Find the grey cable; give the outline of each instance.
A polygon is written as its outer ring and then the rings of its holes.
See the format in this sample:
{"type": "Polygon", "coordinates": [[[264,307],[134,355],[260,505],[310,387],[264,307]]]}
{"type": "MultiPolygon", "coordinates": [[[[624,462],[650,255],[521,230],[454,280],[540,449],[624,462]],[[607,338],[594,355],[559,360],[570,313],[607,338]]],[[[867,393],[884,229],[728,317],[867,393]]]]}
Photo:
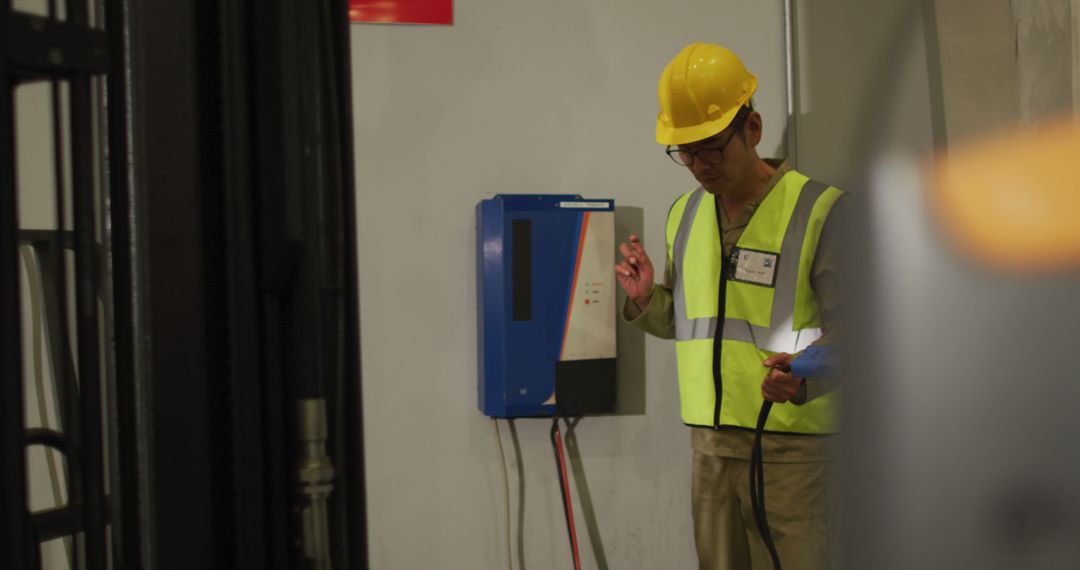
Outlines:
{"type": "Polygon", "coordinates": [[[513,570],[511,546],[511,527],[509,486],[507,465],[499,430],[497,418],[492,418],[492,424],[494,429],[497,446],[501,461],[504,496],[505,518],[505,534],[506,546],[507,566],[508,570],[513,570]]]}

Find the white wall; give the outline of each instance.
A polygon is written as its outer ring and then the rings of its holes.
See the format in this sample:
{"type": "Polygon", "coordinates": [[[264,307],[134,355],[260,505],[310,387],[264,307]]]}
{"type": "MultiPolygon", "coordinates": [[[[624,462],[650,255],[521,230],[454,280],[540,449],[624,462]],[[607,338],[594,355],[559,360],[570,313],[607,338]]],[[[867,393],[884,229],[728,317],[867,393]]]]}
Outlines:
{"type": "MultiPolygon", "coordinates": [[[[19,229],[53,229],[57,227],[55,203],[55,169],[52,159],[54,146],[51,107],[51,88],[48,83],[41,82],[21,85],[14,91],[17,153],[16,162],[19,229]]],[[[27,255],[36,264],[31,248],[20,248],[19,262],[22,314],[24,393],[25,427],[60,428],[54,382],[44,335],[33,327],[36,308],[39,325],[43,319],[40,306],[34,307],[30,281],[22,256],[27,255]]],[[[65,459],[59,452],[32,445],[26,452],[27,470],[28,504],[31,511],[44,510],[67,504],[65,459]]],[[[63,570],[70,567],[70,558],[64,540],[54,540],[42,544],[40,548],[42,567],[51,570],[63,570]]],[[[41,0],[13,0],[12,9],[40,15],[47,15],[47,3],[41,0]]],[[[67,199],[70,205],[70,171],[65,167],[67,199]]],[[[69,205],[64,228],[71,228],[71,209],[69,205]]]]}
{"type": "MultiPolygon", "coordinates": [[[[726,44],[740,54],[761,82],[756,102],[767,124],[762,154],[773,155],[782,142],[785,101],[781,2],[687,0],[681,3],[596,1],[458,0],[452,27],[356,25],[352,29],[361,318],[371,562],[374,569],[505,568],[503,493],[493,428],[476,406],[475,203],[495,193],[573,193],[617,200],[623,227],[643,226],[646,247],[662,257],[664,216],[675,197],[694,186],[691,178],[668,160],[654,142],[656,83],[664,64],[687,43],[701,40],[726,44]]],[[[695,566],[689,502],[690,468],[689,434],[679,417],[672,343],[619,330],[623,377],[645,377],[640,413],[585,419],[576,429],[578,448],[592,509],[580,505],[580,488],[573,489],[584,567],[626,569],[689,568],[695,566]],[[589,516],[596,523],[593,539],[588,531],[589,516]]],[[[510,468],[515,567],[537,570],[571,567],[546,420],[517,421],[522,464],[516,462],[510,438],[502,425],[510,468]],[[519,492],[523,492],[525,533],[518,552],[519,492]]]]}

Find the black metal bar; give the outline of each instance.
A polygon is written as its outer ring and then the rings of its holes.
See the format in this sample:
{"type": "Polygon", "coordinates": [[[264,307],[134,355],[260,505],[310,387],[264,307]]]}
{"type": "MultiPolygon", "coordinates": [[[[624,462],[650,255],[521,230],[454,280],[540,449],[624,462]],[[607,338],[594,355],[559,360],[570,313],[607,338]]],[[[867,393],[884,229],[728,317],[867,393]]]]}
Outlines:
{"type": "Polygon", "coordinates": [[[215,519],[215,472],[211,449],[222,426],[214,421],[210,407],[212,366],[207,350],[206,272],[222,269],[207,266],[203,255],[208,229],[202,221],[203,195],[199,147],[200,123],[220,120],[201,116],[199,105],[197,30],[198,9],[192,0],[133,4],[132,28],[139,31],[133,35],[133,90],[137,175],[134,192],[142,202],[141,221],[143,233],[138,236],[148,262],[144,283],[146,293],[140,310],[145,310],[144,336],[152,339],[144,364],[152,370],[153,383],[148,383],[149,455],[152,480],[146,498],[151,507],[152,545],[150,567],[203,568],[231,565],[229,560],[216,560],[214,533],[230,521],[215,519]]]}
{"type": "Polygon", "coordinates": [[[51,244],[59,239],[61,247],[69,249],[73,248],[73,233],[69,231],[59,232],[55,230],[27,229],[19,229],[18,232],[19,245],[31,245],[37,249],[41,243],[51,244]]]}
{"type": "Polygon", "coordinates": [[[323,51],[317,9],[320,2],[291,2],[291,8],[294,12],[297,44],[294,49],[298,60],[293,79],[295,85],[312,85],[314,89],[297,89],[299,107],[292,110],[301,118],[300,138],[293,150],[301,173],[300,184],[286,189],[305,205],[299,217],[303,219],[304,271],[298,272],[292,284],[291,313],[291,344],[295,351],[292,365],[300,374],[292,375],[297,398],[326,398],[336,382],[336,355],[337,329],[334,325],[336,293],[332,278],[327,278],[337,262],[334,251],[336,218],[341,214],[333,200],[337,188],[331,188],[327,181],[328,154],[332,153],[324,132],[325,124],[324,70],[321,59],[323,51]],[[330,291],[332,295],[322,295],[323,291],[330,291]],[[306,310],[306,318],[298,315],[306,310]]]}
{"type": "Polygon", "coordinates": [[[37,541],[43,542],[76,534],[81,531],[82,519],[84,515],[84,510],[81,505],[72,505],[36,512],[31,514],[34,527],[34,532],[37,541]]]}
{"type": "Polygon", "coordinates": [[[284,519],[281,513],[275,513],[267,503],[266,447],[271,435],[266,432],[265,390],[271,389],[265,376],[260,351],[260,335],[250,333],[261,329],[257,276],[255,235],[256,229],[254,184],[257,179],[252,142],[252,59],[251,48],[253,25],[250,7],[241,2],[227,2],[220,5],[221,31],[221,122],[226,242],[228,297],[228,378],[232,409],[233,446],[231,459],[235,501],[235,563],[237,568],[273,568],[271,529],[284,519]]]}
{"type": "Polygon", "coordinates": [[[368,550],[366,490],[363,435],[363,417],[358,290],[355,185],[353,163],[353,153],[350,27],[347,2],[337,1],[324,6],[328,20],[324,33],[329,39],[329,53],[324,54],[328,67],[329,87],[328,92],[334,99],[329,106],[333,113],[330,120],[338,161],[334,170],[338,177],[342,218],[342,248],[340,252],[343,302],[343,369],[334,409],[335,465],[339,466],[341,491],[331,507],[338,514],[335,518],[334,549],[340,553],[335,560],[339,568],[369,568],[368,550]]]}
{"type": "MultiPolygon", "coordinates": [[[[79,351],[77,367],[80,384],[83,503],[83,531],[85,535],[85,559],[88,570],[104,570],[107,564],[106,519],[104,481],[104,464],[98,304],[95,258],[95,231],[96,207],[94,196],[93,105],[90,74],[81,70],[72,72],[70,83],[70,127],[72,178],[72,197],[75,255],[75,292],[76,326],[79,351]]],[[[78,29],[86,29],[89,23],[87,0],[67,0],[67,20],[78,29]]],[[[102,33],[98,48],[104,57],[100,72],[107,71],[106,39],[102,33]]]]}
{"type": "MultiPolygon", "coordinates": [[[[8,62],[10,46],[5,44],[0,49],[0,95],[0,198],[0,529],[0,559],[10,568],[24,568],[31,560],[31,535],[27,526],[23,399],[21,359],[21,312],[20,308],[16,193],[14,110],[12,73],[8,62]]],[[[5,2],[0,5],[0,29],[7,29],[10,16],[10,3],[5,2]]]]}
{"type": "Polygon", "coordinates": [[[283,372],[285,348],[282,341],[283,321],[280,308],[281,302],[277,294],[267,292],[261,295],[262,323],[260,338],[263,348],[265,370],[264,383],[265,418],[264,431],[267,435],[267,445],[263,452],[267,468],[264,499],[270,513],[276,513],[267,528],[270,562],[268,569],[278,570],[290,568],[289,551],[291,547],[289,536],[296,536],[295,527],[289,528],[289,517],[283,518],[280,514],[289,512],[289,465],[284,441],[287,436],[286,383],[283,372]]]}
{"type": "MultiPolygon", "coordinates": [[[[199,212],[197,223],[202,229],[199,241],[202,267],[203,321],[207,420],[214,440],[206,443],[209,463],[210,516],[214,522],[210,545],[213,558],[223,564],[238,567],[264,567],[260,554],[239,547],[237,533],[251,521],[238,512],[239,490],[249,482],[235,477],[240,447],[249,446],[258,449],[261,445],[256,431],[254,440],[237,439],[237,417],[246,417],[240,410],[253,402],[236,400],[237,376],[253,373],[252,362],[237,362],[247,354],[234,351],[237,336],[250,334],[252,323],[244,321],[233,337],[228,334],[235,318],[246,319],[230,303],[230,293],[236,284],[233,278],[243,271],[233,263],[246,264],[251,258],[246,254],[235,260],[229,257],[234,241],[240,235],[233,231],[227,212],[233,200],[244,197],[245,189],[231,184],[225,171],[226,134],[223,127],[234,130],[233,115],[224,107],[232,102],[234,84],[226,84],[225,51],[244,50],[243,38],[224,38],[224,8],[217,1],[195,1],[194,44],[197,109],[195,157],[198,178],[196,190],[199,212]]],[[[245,504],[251,506],[250,495],[245,491],[245,504]]],[[[250,531],[247,537],[256,540],[250,531]]]]}
{"type": "Polygon", "coordinates": [[[79,71],[71,80],[71,128],[73,179],[73,216],[75,235],[75,268],[76,324],[78,343],[78,375],[80,382],[82,445],[82,476],[84,495],[84,516],[87,568],[91,570],[104,569],[106,564],[106,552],[102,422],[99,327],[94,257],[95,231],[95,204],[93,192],[93,154],[92,105],[89,76],[79,71]]]}
{"type": "MultiPolygon", "coordinates": [[[[287,324],[291,319],[288,288],[299,269],[303,239],[303,217],[298,215],[305,208],[297,193],[288,190],[303,187],[298,170],[299,143],[301,118],[297,112],[296,89],[300,79],[295,75],[297,46],[295,22],[288,0],[249,1],[253,8],[253,86],[253,133],[258,199],[256,212],[258,281],[260,289],[264,375],[266,449],[266,504],[270,513],[289,513],[290,449],[285,445],[290,439],[292,375],[311,372],[297,364],[287,324]]],[[[275,516],[269,529],[271,568],[277,569],[293,567],[290,555],[298,549],[288,538],[299,535],[300,526],[293,516],[275,516]]]]}
{"type": "MultiPolygon", "coordinates": [[[[82,521],[85,516],[83,505],[69,504],[64,506],[35,512],[30,514],[33,527],[31,531],[38,543],[61,538],[76,535],[82,531],[82,521]]],[[[115,563],[114,568],[125,567],[115,563]]]]}
{"type": "Polygon", "coordinates": [[[13,12],[5,26],[4,40],[6,44],[11,70],[18,75],[32,77],[52,77],[78,71],[95,74],[104,73],[108,71],[108,38],[104,32],[91,29],[71,19],[67,22],[54,20],[35,15],[13,12]]]}
{"type": "Polygon", "coordinates": [[[25,443],[27,446],[36,445],[46,446],[57,450],[65,454],[67,453],[70,447],[65,435],[61,432],[55,430],[44,428],[28,428],[25,433],[25,443]]]}

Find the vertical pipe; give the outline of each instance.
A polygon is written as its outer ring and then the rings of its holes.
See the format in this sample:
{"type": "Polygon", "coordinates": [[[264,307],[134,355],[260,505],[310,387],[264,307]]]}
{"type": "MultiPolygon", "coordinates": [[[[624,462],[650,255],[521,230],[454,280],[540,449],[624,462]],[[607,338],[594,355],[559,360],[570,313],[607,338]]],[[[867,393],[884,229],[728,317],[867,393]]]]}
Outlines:
{"type": "Polygon", "coordinates": [[[298,402],[297,415],[298,442],[301,448],[297,479],[303,502],[301,507],[303,554],[309,567],[318,570],[328,570],[332,568],[328,519],[327,500],[333,490],[334,469],[326,452],[326,443],[328,434],[325,399],[303,399],[298,402]]]}
{"type": "Polygon", "coordinates": [[[944,102],[944,89],[940,43],[936,13],[936,0],[921,0],[922,20],[925,39],[925,46],[930,102],[932,134],[935,148],[944,149],[947,143],[947,137],[944,102]]]}
{"type": "Polygon", "coordinates": [[[106,0],[105,5],[105,27],[108,35],[109,61],[105,100],[108,128],[107,163],[109,186],[109,220],[114,300],[113,317],[115,332],[113,348],[116,365],[116,387],[117,443],[119,458],[118,478],[122,487],[117,506],[122,526],[112,532],[122,534],[120,552],[114,551],[114,559],[121,561],[116,567],[137,568],[153,568],[153,523],[151,495],[152,472],[149,451],[149,386],[144,382],[145,350],[143,327],[142,251],[139,238],[139,202],[135,187],[137,176],[133,141],[135,129],[133,108],[132,9],[129,0],[106,0]]]}
{"type": "MultiPolygon", "coordinates": [[[[101,253],[98,259],[98,293],[102,303],[101,319],[103,371],[103,463],[105,467],[103,482],[106,497],[117,497],[116,505],[123,493],[120,483],[120,465],[118,439],[119,427],[119,416],[117,412],[116,351],[113,339],[116,339],[115,300],[113,285],[113,258],[111,244],[112,226],[110,222],[111,203],[108,162],[109,126],[106,104],[108,73],[93,77],[92,85],[95,179],[95,221],[99,234],[94,248],[101,253]]],[[[109,529],[108,562],[110,567],[124,567],[122,560],[124,527],[120,508],[106,508],[106,523],[109,529]]],[[[89,0],[91,12],[91,28],[105,30],[105,0],[89,0]]]]}
{"type": "Polygon", "coordinates": [[[792,168],[797,167],[798,157],[798,115],[800,111],[798,103],[798,46],[796,12],[795,0],[784,0],[785,58],[787,105],[787,146],[788,154],[787,159],[792,168]]]}
{"type": "MultiPolygon", "coordinates": [[[[17,216],[16,195],[13,82],[7,54],[8,41],[0,42],[0,77],[5,82],[0,88],[0,194],[0,433],[0,529],[0,558],[9,568],[22,568],[28,565],[28,529],[26,525],[26,480],[23,429],[24,425],[21,360],[19,281],[17,253],[17,216]]],[[[0,7],[0,29],[7,29],[11,3],[4,2],[0,7]]]]}

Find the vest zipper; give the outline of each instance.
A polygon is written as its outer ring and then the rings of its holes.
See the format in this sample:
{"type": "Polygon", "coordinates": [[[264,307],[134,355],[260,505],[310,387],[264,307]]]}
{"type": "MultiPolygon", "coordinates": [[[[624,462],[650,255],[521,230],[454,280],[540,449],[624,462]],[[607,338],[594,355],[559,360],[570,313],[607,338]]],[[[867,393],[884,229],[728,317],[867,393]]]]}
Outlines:
{"type": "Polygon", "coordinates": [[[721,220],[720,201],[718,197],[714,197],[716,212],[717,224],[721,246],[721,272],[720,277],[716,332],[714,338],[713,365],[713,375],[715,399],[713,425],[715,429],[720,429],[720,414],[721,410],[723,381],[721,372],[722,344],[726,305],[726,283],[728,279],[728,255],[724,252],[723,243],[723,230],[721,220]]]}

